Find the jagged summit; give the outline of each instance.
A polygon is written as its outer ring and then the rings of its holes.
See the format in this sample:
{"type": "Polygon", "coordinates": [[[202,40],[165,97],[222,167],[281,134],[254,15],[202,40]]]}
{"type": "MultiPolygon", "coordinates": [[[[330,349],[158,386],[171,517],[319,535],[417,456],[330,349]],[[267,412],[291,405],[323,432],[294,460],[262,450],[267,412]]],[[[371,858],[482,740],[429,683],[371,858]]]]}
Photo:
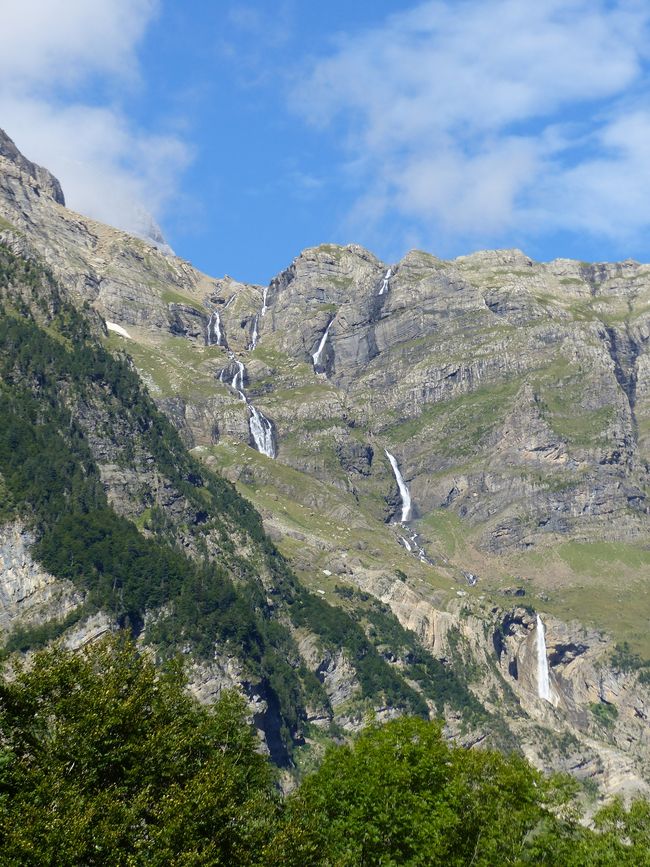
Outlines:
{"type": "MultiPolygon", "coordinates": [[[[43,193],[60,205],[66,206],[65,199],[61,184],[57,178],[47,169],[27,159],[4,130],[0,129],[0,157],[9,161],[22,173],[36,183],[33,192],[38,196],[43,193]]],[[[174,251],[167,242],[159,225],[154,218],[152,214],[139,204],[135,203],[126,221],[128,225],[120,226],[123,230],[157,248],[166,256],[174,256],[174,251]]]]}
{"type": "Polygon", "coordinates": [[[13,141],[4,130],[0,129],[0,156],[4,157],[14,163],[37,183],[41,190],[52,198],[60,205],[65,205],[65,199],[61,185],[57,178],[47,169],[32,162],[23,156],[13,141]]]}

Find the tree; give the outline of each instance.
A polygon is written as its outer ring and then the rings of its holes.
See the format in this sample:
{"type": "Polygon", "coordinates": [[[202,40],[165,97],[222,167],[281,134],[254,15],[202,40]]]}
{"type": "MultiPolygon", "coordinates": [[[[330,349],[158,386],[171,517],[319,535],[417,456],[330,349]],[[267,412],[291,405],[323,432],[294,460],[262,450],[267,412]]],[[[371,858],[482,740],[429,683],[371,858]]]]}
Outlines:
{"type": "Polygon", "coordinates": [[[468,750],[450,746],[442,738],[440,725],[415,718],[405,718],[364,731],[353,746],[332,747],[318,770],[305,780],[289,802],[286,823],[269,850],[270,863],[293,865],[321,864],[336,865],[480,865],[525,863],[529,840],[537,827],[557,821],[550,808],[558,786],[552,781],[546,781],[522,758],[485,750],[468,750]]]}
{"type": "Polygon", "coordinates": [[[21,670],[13,681],[0,680],[0,858],[2,865],[253,864],[271,832],[278,810],[269,763],[256,751],[257,740],[246,720],[243,700],[234,693],[225,694],[211,712],[201,707],[185,692],[182,666],[176,663],[159,672],[151,660],[139,654],[132,643],[118,635],[76,653],[57,647],[36,654],[29,669],[21,670]]]}

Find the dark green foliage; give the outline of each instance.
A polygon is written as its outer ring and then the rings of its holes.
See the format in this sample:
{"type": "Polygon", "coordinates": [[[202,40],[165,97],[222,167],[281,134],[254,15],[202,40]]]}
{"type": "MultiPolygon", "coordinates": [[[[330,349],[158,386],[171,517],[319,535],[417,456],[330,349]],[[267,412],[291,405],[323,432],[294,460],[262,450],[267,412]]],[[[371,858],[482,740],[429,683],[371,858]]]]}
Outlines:
{"type": "Polygon", "coordinates": [[[0,864],[5,865],[247,864],[258,863],[257,854],[273,829],[278,809],[268,762],[256,752],[256,738],[244,720],[245,704],[235,695],[225,695],[211,712],[198,706],[184,691],[182,667],[173,664],[160,673],[127,642],[116,637],[78,654],[55,648],[36,657],[33,667],[10,682],[0,680],[0,864]]]}
{"type": "Polygon", "coordinates": [[[631,650],[627,641],[621,643],[617,643],[614,652],[611,656],[611,661],[612,667],[622,672],[642,671],[642,677],[650,667],[650,661],[642,659],[639,655],[631,650]]]}
{"type": "Polygon", "coordinates": [[[611,728],[614,724],[618,716],[618,711],[615,705],[604,702],[597,702],[590,704],[590,709],[595,719],[599,722],[606,728],[611,728]]]}
{"type": "Polygon", "coordinates": [[[88,606],[80,605],[72,611],[64,618],[60,620],[50,620],[40,625],[29,627],[19,627],[11,633],[0,653],[0,659],[16,651],[21,652],[42,647],[61,636],[65,631],[80,621],[88,612],[88,606]]]}
{"type": "MultiPolygon", "coordinates": [[[[292,595],[296,580],[264,533],[259,516],[229,482],[202,469],[183,447],[176,433],[142,388],[136,374],[125,360],[113,358],[92,336],[87,321],[61,299],[42,271],[35,269],[34,285],[45,282],[53,313],[43,314],[47,331],[15,297],[0,318],[0,478],[4,494],[3,516],[19,512],[37,534],[32,554],[55,576],[72,581],[85,595],[85,605],[65,621],[18,632],[9,638],[6,650],[37,646],[58,635],[78,617],[102,609],[136,633],[141,629],[146,613],[165,606],[166,615],[153,624],[148,637],[165,649],[183,644],[205,659],[213,658],[215,640],[226,645],[246,663],[270,702],[277,705],[287,745],[305,711],[301,679],[307,680],[311,702],[320,688],[302,666],[287,628],[272,620],[257,570],[237,554],[234,533],[256,546],[280,596],[292,595]],[[121,437],[122,460],[128,464],[133,445],[154,458],[156,468],[195,511],[194,537],[204,559],[190,559],[175,548],[176,528],[159,508],[152,508],[150,526],[157,536],[145,539],[133,523],[116,514],[109,506],[85,431],[74,414],[78,406],[95,408],[96,424],[103,425],[102,435],[110,442],[113,426],[126,424],[130,434],[121,437]],[[208,557],[203,535],[211,529],[220,534],[223,559],[208,557]]],[[[17,279],[23,274],[19,261],[10,273],[17,279]]],[[[327,703],[321,689],[320,704],[327,703]]]]}
{"type": "Polygon", "coordinates": [[[49,271],[39,262],[33,259],[14,255],[5,245],[0,244],[0,287],[28,287],[32,289],[39,289],[45,283],[54,289],[54,281],[49,271]]]}
{"type": "MultiPolygon", "coordinates": [[[[433,700],[441,715],[446,705],[464,712],[466,717],[485,721],[488,715],[451,664],[446,664],[435,658],[417,642],[414,633],[403,628],[389,607],[374,599],[366,612],[366,616],[378,638],[409,663],[409,677],[420,685],[425,696],[433,700]]],[[[462,671],[466,680],[466,672],[462,671]]]]}
{"type": "Polygon", "coordinates": [[[288,820],[283,834],[276,836],[273,863],[288,865],[447,865],[537,863],[526,858],[528,835],[546,821],[552,825],[558,824],[547,808],[556,788],[517,756],[505,757],[490,751],[468,751],[450,746],[442,737],[439,725],[412,718],[365,730],[353,746],[331,748],[319,769],[304,781],[288,804],[288,820]]]}
{"type": "MultiPolygon", "coordinates": [[[[408,677],[417,683],[422,691],[421,697],[408,686],[408,693],[402,690],[401,700],[413,712],[428,716],[428,709],[423,697],[432,700],[441,715],[446,705],[462,712],[467,719],[487,721],[488,715],[480,703],[466,686],[462,675],[450,664],[443,663],[422,647],[414,633],[402,627],[390,608],[368,594],[349,587],[336,585],[335,593],[346,601],[355,601],[356,607],[345,614],[316,598],[300,608],[293,608],[297,622],[307,625],[320,636],[328,647],[346,646],[357,650],[351,662],[362,668],[369,664],[367,646],[373,655],[373,668],[379,680],[384,681],[373,654],[395,656],[408,665],[408,677]],[[352,626],[348,621],[348,617],[356,621],[352,626]],[[361,626],[365,621],[366,631],[361,626]]],[[[386,680],[381,686],[389,694],[394,682],[386,680]]],[[[396,673],[384,660],[389,676],[395,677],[396,673]]],[[[457,667],[462,670],[464,663],[457,667]]]]}
{"type": "Polygon", "coordinates": [[[401,707],[428,717],[428,708],[422,697],[406,683],[400,675],[389,666],[366,636],[361,626],[344,611],[315,596],[302,592],[290,609],[292,620],[298,626],[305,626],[321,638],[325,646],[333,649],[344,648],[356,670],[364,698],[383,696],[387,705],[401,707]]]}
{"type": "Polygon", "coordinates": [[[128,639],[113,635],[77,653],[57,647],[35,654],[28,669],[0,677],[0,863],[2,867],[96,865],[155,865],[268,865],[306,867],[310,865],[462,865],[529,864],[559,867],[648,867],[650,863],[650,804],[639,799],[626,808],[617,800],[596,813],[593,831],[582,826],[572,805],[577,785],[563,778],[545,779],[519,757],[455,747],[442,738],[440,724],[409,717],[365,730],[351,746],[331,747],[321,764],[285,802],[278,796],[269,762],[260,754],[240,696],[226,692],[211,710],[198,706],[185,692],[183,667],[175,660],[159,671],[128,639]]]}

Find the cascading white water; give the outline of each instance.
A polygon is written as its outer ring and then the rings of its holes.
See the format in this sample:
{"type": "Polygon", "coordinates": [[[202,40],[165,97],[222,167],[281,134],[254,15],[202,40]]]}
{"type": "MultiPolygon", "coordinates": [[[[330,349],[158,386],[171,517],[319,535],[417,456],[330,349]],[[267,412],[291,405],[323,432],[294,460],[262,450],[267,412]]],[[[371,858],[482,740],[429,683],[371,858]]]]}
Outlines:
{"type": "Polygon", "coordinates": [[[258,327],[259,321],[259,316],[257,313],[254,318],[253,324],[253,328],[251,337],[251,341],[249,345],[249,350],[254,350],[257,345],[259,337],[259,331],[258,327]]]}
{"type": "Polygon", "coordinates": [[[316,352],[312,354],[314,369],[318,366],[320,362],[320,358],[328,338],[329,331],[333,323],[334,319],[331,319],[321,339],[316,352]]]}
{"type": "Polygon", "coordinates": [[[207,334],[207,345],[210,346],[216,345],[217,346],[221,346],[223,333],[222,332],[220,312],[214,311],[211,315],[208,323],[207,334]]]}
{"type": "Polygon", "coordinates": [[[392,269],[389,267],[386,273],[383,278],[382,285],[378,294],[381,295],[388,291],[390,278],[392,277],[392,269]]]}
{"type": "Polygon", "coordinates": [[[233,293],[223,308],[223,310],[229,309],[228,308],[232,303],[235,299],[236,295],[234,294],[233,293]]]}
{"type": "Polygon", "coordinates": [[[244,364],[233,357],[233,360],[237,368],[231,383],[231,387],[238,392],[239,395],[242,400],[247,401],[247,399],[243,391],[245,370],[244,364]]]}
{"type": "MultiPolygon", "coordinates": [[[[272,423],[249,401],[244,391],[245,367],[243,363],[236,358],[233,352],[229,350],[228,355],[231,361],[236,367],[234,375],[230,382],[230,386],[245,404],[249,412],[248,426],[254,444],[258,451],[268,457],[275,458],[276,454],[275,440],[272,423]]],[[[219,378],[224,383],[224,376],[228,368],[224,368],[221,372],[219,378]]]]}
{"type": "Polygon", "coordinates": [[[388,458],[394,473],[397,484],[399,489],[402,502],[402,509],[401,522],[405,523],[409,520],[411,513],[411,497],[408,489],[401,474],[397,461],[393,455],[385,448],[385,453],[388,458]]]}
{"type": "Polygon", "coordinates": [[[268,290],[269,286],[264,287],[263,294],[263,303],[261,313],[262,317],[264,317],[266,313],[269,308],[267,304],[268,290]]]}
{"type": "Polygon", "coordinates": [[[544,626],[539,615],[536,616],[536,641],[537,663],[537,676],[538,694],[539,698],[552,702],[551,694],[548,663],[546,650],[545,633],[544,626]]]}
{"type": "Polygon", "coordinates": [[[248,403],[248,407],[250,411],[249,428],[252,437],[258,451],[270,458],[274,458],[276,453],[272,424],[262,413],[255,408],[252,404],[248,403]]]}

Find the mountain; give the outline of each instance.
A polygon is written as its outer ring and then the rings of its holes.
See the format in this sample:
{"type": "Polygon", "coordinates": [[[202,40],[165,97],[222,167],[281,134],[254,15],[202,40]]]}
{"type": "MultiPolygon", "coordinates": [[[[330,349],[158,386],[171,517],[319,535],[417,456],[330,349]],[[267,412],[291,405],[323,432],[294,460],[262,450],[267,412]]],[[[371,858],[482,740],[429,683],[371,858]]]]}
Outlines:
{"type": "Polygon", "coordinates": [[[383,720],[406,712],[445,716],[448,737],[523,751],[538,767],[567,769],[605,791],[649,791],[650,644],[648,640],[650,541],[648,498],[650,431],[650,267],[631,262],[595,265],[564,260],[537,264],[517,250],[484,252],[446,262],[416,250],[397,263],[384,263],[359,246],[322,245],[305,251],[265,287],[211,277],[150,244],[67,210],[53,176],[24,159],[6,136],[0,138],[0,240],[3,246],[1,374],[5,439],[1,471],[7,504],[1,544],[0,622],[8,649],[33,647],[60,632],[73,647],[121,624],[162,654],[180,649],[188,659],[193,689],[207,702],[227,683],[242,689],[273,758],[280,764],[302,766],[331,739],[359,729],[371,714],[383,720]],[[20,442],[29,471],[18,478],[11,457],[20,442]]]}

